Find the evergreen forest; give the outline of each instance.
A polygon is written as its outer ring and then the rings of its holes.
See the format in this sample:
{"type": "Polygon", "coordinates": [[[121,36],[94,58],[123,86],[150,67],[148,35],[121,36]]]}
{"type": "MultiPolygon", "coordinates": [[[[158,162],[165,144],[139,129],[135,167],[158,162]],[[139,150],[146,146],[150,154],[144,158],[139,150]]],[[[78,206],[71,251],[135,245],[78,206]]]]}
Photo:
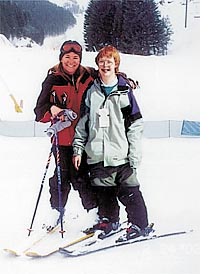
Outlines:
{"type": "Polygon", "coordinates": [[[19,1],[11,0],[9,1],[0,1],[0,33],[4,34],[8,39],[16,37],[29,37],[37,43],[42,44],[46,36],[58,35],[66,31],[69,26],[73,26],[76,22],[76,19],[70,11],[49,2],[45,0],[43,1],[19,1]]]}

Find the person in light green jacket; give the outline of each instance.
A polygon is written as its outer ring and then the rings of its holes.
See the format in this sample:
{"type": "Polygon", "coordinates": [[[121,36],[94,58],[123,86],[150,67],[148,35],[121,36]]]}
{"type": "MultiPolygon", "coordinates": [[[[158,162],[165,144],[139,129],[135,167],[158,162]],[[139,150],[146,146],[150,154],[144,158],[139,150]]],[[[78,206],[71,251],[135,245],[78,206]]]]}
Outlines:
{"type": "Polygon", "coordinates": [[[75,130],[75,134],[73,144],[73,164],[78,171],[80,165],[83,152],[85,151],[87,155],[87,161],[89,165],[91,183],[97,193],[99,222],[89,230],[103,230],[102,235],[107,235],[119,229],[119,210],[118,199],[125,207],[128,218],[129,226],[126,233],[123,238],[127,240],[141,236],[146,236],[150,231],[148,225],[148,216],[146,207],[139,185],[136,174],[136,170],[141,160],[141,147],[143,127],[143,121],[141,113],[127,78],[123,75],[119,73],[120,57],[118,50],[112,46],[106,46],[99,51],[95,59],[99,70],[99,75],[90,88],[83,95],[81,107],[81,116],[75,130]]]}

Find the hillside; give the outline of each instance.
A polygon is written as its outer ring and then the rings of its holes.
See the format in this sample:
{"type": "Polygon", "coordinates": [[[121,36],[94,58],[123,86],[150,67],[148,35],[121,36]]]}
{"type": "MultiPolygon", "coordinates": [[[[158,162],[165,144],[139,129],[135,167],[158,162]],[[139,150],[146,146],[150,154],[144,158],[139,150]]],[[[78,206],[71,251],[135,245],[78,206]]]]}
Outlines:
{"type": "MultiPolygon", "coordinates": [[[[16,45],[14,38],[30,38],[35,43],[42,45],[45,37],[54,35],[58,35],[65,32],[69,26],[73,26],[76,22],[75,18],[72,13],[72,9],[68,10],[58,6],[48,1],[14,1],[0,1],[1,21],[1,33],[9,39],[16,45]]],[[[31,42],[26,45],[31,46],[31,42]]]]}

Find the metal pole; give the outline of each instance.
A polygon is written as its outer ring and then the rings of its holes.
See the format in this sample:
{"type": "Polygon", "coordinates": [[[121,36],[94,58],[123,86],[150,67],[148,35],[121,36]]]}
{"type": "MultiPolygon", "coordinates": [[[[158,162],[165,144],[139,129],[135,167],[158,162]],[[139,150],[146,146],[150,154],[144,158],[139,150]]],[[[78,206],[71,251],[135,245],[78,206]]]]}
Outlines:
{"type": "Polygon", "coordinates": [[[62,188],[61,177],[60,159],[59,145],[58,140],[58,134],[55,130],[55,135],[56,153],[57,170],[58,186],[58,192],[59,204],[60,220],[61,230],[59,232],[61,233],[62,239],[63,237],[63,233],[65,232],[63,228],[63,220],[64,210],[62,204],[62,193],[61,186],[62,188]]]}
{"type": "Polygon", "coordinates": [[[188,7],[188,0],[186,0],[185,6],[186,4],[185,9],[185,28],[187,28],[187,21],[188,7]]]}
{"type": "Polygon", "coordinates": [[[30,236],[30,233],[31,235],[33,225],[37,210],[43,188],[46,176],[48,169],[48,168],[50,164],[52,154],[53,144],[54,146],[54,141],[53,139],[51,149],[49,154],[45,169],[41,184],[39,192],[37,199],[36,204],[33,215],[30,227],[28,230],[29,231],[28,236],[30,236]]]}

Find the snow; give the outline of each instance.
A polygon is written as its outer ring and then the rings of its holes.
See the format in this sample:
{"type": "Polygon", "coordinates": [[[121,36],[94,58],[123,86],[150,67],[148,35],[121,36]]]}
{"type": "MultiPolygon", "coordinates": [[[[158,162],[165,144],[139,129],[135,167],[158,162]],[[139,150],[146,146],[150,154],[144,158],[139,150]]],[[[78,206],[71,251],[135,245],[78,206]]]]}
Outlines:
{"type": "MultiPolygon", "coordinates": [[[[32,274],[40,272],[54,274],[60,273],[93,274],[141,274],[145,273],[156,274],[199,274],[199,157],[199,138],[177,138],[149,139],[143,138],[143,159],[138,174],[143,194],[148,208],[149,220],[155,223],[155,229],[159,232],[167,232],[194,229],[192,233],[172,238],[167,238],[108,251],[75,259],[65,258],[59,253],[44,259],[33,260],[25,257],[12,258],[2,251],[0,255],[1,267],[5,274],[32,274]]],[[[122,55],[121,68],[129,76],[139,81],[140,87],[136,94],[140,106],[145,120],[184,119],[199,120],[199,19],[194,18],[193,1],[190,2],[188,28],[184,29],[184,6],[180,5],[178,0],[162,8],[163,12],[169,14],[173,21],[175,32],[171,49],[168,55],[159,57],[154,56],[146,57],[140,56],[122,55]]],[[[0,249],[22,242],[30,240],[25,229],[29,228],[50,148],[50,141],[47,137],[21,138],[0,136],[1,166],[0,181],[1,233],[0,249]]],[[[0,45],[0,58],[1,62],[0,73],[0,88],[1,92],[0,115],[0,120],[23,121],[34,120],[33,110],[43,81],[49,68],[58,62],[59,46],[66,39],[76,39],[82,43],[82,17],[78,17],[78,25],[61,36],[47,39],[44,46],[31,48],[4,46],[0,45]],[[14,105],[9,94],[13,94],[18,102],[22,99],[24,103],[23,112],[17,114],[14,110],[14,105]]],[[[73,220],[73,216],[79,215],[79,219],[72,221],[71,230],[90,225],[94,218],[88,215],[83,209],[76,191],[71,191],[67,207],[67,218],[73,220]]],[[[35,231],[40,229],[42,222],[49,210],[48,178],[53,174],[54,162],[52,158],[34,225],[35,231]]],[[[95,66],[94,59],[96,53],[83,52],[83,65],[95,66]]],[[[121,219],[125,218],[124,208],[121,206],[121,219]]],[[[32,232],[32,238],[36,237],[37,232],[32,232]]]]}
{"type": "Polygon", "coordinates": [[[0,46],[3,47],[12,47],[13,46],[11,42],[4,36],[6,35],[0,34],[0,46]]]}
{"type": "MultiPolygon", "coordinates": [[[[71,2],[70,0],[49,0],[49,2],[53,3],[59,6],[64,6],[65,3],[71,2]]],[[[82,7],[86,8],[88,4],[89,0],[76,0],[78,1],[74,0],[74,1],[72,0],[72,2],[77,2],[78,3],[80,7],[82,7]]]]}

